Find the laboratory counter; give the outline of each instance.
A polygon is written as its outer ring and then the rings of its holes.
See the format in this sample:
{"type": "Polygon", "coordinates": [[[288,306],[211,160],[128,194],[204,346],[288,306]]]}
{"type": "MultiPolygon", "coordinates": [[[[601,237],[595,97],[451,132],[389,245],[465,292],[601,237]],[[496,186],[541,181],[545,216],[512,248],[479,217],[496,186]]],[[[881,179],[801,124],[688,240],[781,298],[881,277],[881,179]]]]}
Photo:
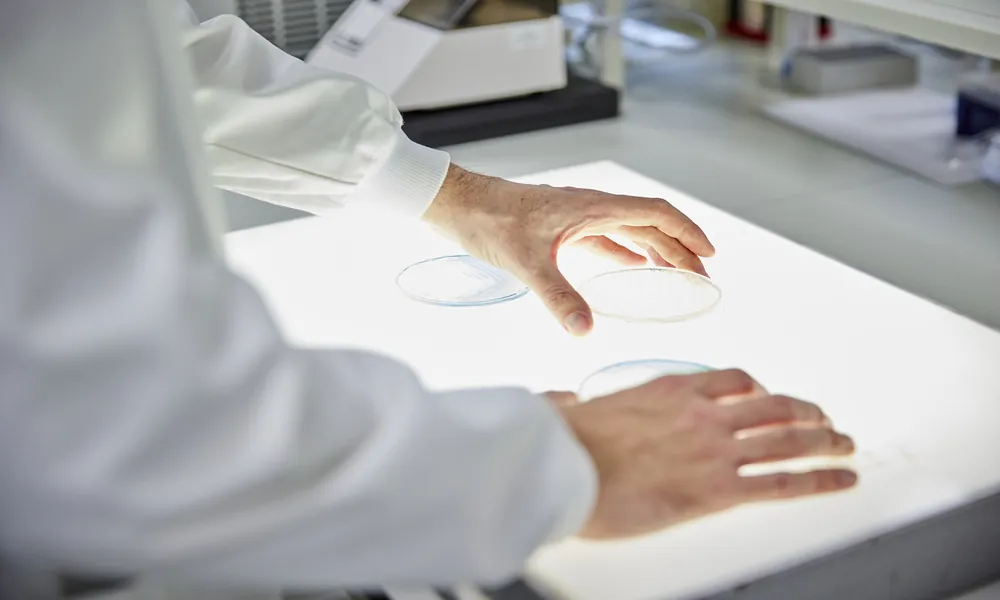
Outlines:
{"type": "MultiPolygon", "coordinates": [[[[1000,577],[1000,363],[1000,333],[611,163],[598,163],[530,176],[523,181],[665,198],[702,225],[719,251],[706,265],[723,292],[721,303],[706,316],[673,325],[637,325],[598,318],[593,334],[581,340],[567,336],[533,295],[488,307],[456,309],[414,302],[396,289],[396,274],[417,260],[455,253],[458,249],[425,227],[359,206],[328,218],[303,219],[229,234],[226,244],[231,263],[260,289],[290,340],[299,344],[373,349],[407,362],[432,389],[515,384],[535,390],[576,389],[587,375],[606,365],[638,358],[670,358],[719,367],[744,367],[773,391],[807,398],[825,407],[838,427],[855,437],[860,484],[855,490],[821,498],[748,506],[637,539],[599,544],[572,539],[541,550],[530,560],[522,581],[510,588],[490,592],[470,587],[439,593],[417,590],[388,590],[394,600],[424,600],[435,598],[518,600],[664,600],[686,598],[939,599],[1000,577]]],[[[576,282],[609,266],[568,252],[564,264],[569,278],[576,282]]]]}

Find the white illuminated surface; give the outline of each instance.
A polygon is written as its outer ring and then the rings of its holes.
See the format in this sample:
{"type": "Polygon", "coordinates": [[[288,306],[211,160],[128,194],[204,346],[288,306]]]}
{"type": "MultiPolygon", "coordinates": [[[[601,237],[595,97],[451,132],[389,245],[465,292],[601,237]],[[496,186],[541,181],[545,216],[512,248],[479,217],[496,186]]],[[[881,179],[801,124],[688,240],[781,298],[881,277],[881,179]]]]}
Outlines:
{"type": "MultiPolygon", "coordinates": [[[[748,507],[629,542],[598,544],[571,541],[540,551],[529,564],[529,579],[564,600],[658,600],[706,595],[763,577],[1000,491],[1000,334],[613,164],[597,163],[528,177],[527,181],[665,198],[701,224],[716,245],[719,255],[705,264],[724,296],[713,312],[692,321],[670,325],[620,324],[599,317],[594,334],[584,340],[569,337],[532,294],[508,303],[479,308],[438,307],[409,300],[394,284],[400,270],[418,260],[458,251],[426,228],[355,208],[325,219],[305,219],[231,234],[227,239],[231,262],[261,289],[291,340],[306,345],[369,348],[405,360],[433,388],[517,384],[536,390],[575,389],[595,369],[634,358],[674,358],[718,367],[741,366],[773,390],[800,396],[823,404],[838,426],[856,437],[861,484],[855,491],[824,498],[748,507]]],[[[575,282],[608,266],[578,254],[564,261],[575,282]]]]}

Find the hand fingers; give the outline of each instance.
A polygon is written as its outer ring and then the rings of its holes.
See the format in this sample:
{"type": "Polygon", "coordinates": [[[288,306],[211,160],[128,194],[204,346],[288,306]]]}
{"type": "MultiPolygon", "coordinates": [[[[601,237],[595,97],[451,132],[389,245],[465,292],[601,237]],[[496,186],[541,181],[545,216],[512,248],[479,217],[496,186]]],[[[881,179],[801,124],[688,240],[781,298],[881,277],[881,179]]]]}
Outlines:
{"type": "Polygon", "coordinates": [[[675,268],[675,266],[667,261],[651,246],[647,244],[639,244],[647,254],[654,265],[659,267],[670,268],[675,268]]]}
{"type": "Polygon", "coordinates": [[[854,443],[849,437],[827,428],[798,428],[790,427],[775,431],[741,439],[736,442],[737,454],[737,461],[740,466],[781,461],[814,456],[845,456],[854,453],[854,443]]]}
{"type": "Polygon", "coordinates": [[[679,268],[695,272],[707,276],[707,272],[700,258],[679,241],[667,235],[655,227],[624,227],[623,229],[630,238],[641,241],[655,249],[662,258],[679,268]]]}
{"type": "Polygon", "coordinates": [[[801,473],[781,473],[741,478],[740,487],[746,501],[765,501],[787,499],[833,492],[852,488],[857,482],[857,474],[850,470],[833,469],[801,473]]]}
{"type": "Polygon", "coordinates": [[[708,372],[690,376],[690,380],[696,390],[708,397],[717,400],[727,398],[733,398],[762,395],[766,391],[757,381],[744,371],[737,369],[728,369],[708,372]]]}
{"type": "Polygon", "coordinates": [[[583,298],[562,275],[554,261],[537,266],[535,269],[527,269],[528,273],[523,279],[528,286],[538,295],[547,307],[569,333],[578,336],[586,335],[592,328],[593,322],[590,308],[583,298]]]}
{"type": "Polygon", "coordinates": [[[829,425],[829,419],[817,405],[785,396],[777,395],[760,397],[731,404],[723,409],[727,420],[733,431],[739,431],[782,424],[792,424],[829,425]]]}
{"type": "Polygon", "coordinates": [[[578,240],[575,244],[597,253],[611,258],[621,263],[628,265],[641,265],[646,263],[646,258],[604,236],[588,236],[578,240]]]}
{"type": "Polygon", "coordinates": [[[692,252],[702,257],[712,257],[715,253],[715,249],[702,229],[689,218],[669,203],[661,199],[632,197],[619,197],[618,206],[615,207],[616,216],[615,221],[620,225],[641,227],[646,226],[654,226],[666,235],[679,241],[692,252]]]}

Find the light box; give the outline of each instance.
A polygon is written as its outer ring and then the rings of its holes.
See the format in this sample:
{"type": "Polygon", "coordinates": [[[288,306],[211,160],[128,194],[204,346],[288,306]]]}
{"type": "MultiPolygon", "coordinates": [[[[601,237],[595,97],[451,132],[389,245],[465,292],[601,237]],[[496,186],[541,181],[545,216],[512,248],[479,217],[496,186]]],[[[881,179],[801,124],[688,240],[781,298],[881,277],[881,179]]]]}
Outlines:
{"type": "MultiPolygon", "coordinates": [[[[745,507],[635,540],[600,544],[571,540],[540,550],[528,566],[527,580],[561,600],[659,600],[705,596],[803,564],[1000,491],[1000,333],[955,314],[612,163],[598,163],[527,177],[524,181],[664,198],[702,225],[719,251],[705,266],[723,291],[721,303],[709,314],[684,323],[664,325],[622,324],[598,317],[593,335],[580,340],[567,335],[533,294],[505,304],[476,308],[442,308],[412,301],[394,286],[397,273],[412,262],[458,250],[424,226],[367,210],[349,209],[328,218],[305,219],[230,234],[227,245],[232,264],[260,288],[290,339],[303,345],[366,348],[393,356],[411,365],[432,389],[515,384],[536,390],[575,389],[589,373],[606,365],[637,358],[670,358],[713,366],[745,368],[773,391],[799,396],[823,405],[838,427],[856,438],[861,483],[856,490],[826,497],[745,507]]],[[[576,282],[611,265],[588,255],[569,253],[562,258],[571,279],[576,282]]]]}

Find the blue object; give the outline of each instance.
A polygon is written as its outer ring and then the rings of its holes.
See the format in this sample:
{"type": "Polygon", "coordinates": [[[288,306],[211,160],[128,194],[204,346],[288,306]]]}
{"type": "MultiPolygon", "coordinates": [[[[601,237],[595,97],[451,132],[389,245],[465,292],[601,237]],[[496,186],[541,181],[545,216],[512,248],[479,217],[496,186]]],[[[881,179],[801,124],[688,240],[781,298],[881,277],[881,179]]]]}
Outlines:
{"type": "Polygon", "coordinates": [[[957,126],[956,135],[961,138],[965,138],[978,136],[990,130],[1000,128],[1000,90],[992,90],[985,88],[977,88],[959,91],[957,107],[957,126]]]}

